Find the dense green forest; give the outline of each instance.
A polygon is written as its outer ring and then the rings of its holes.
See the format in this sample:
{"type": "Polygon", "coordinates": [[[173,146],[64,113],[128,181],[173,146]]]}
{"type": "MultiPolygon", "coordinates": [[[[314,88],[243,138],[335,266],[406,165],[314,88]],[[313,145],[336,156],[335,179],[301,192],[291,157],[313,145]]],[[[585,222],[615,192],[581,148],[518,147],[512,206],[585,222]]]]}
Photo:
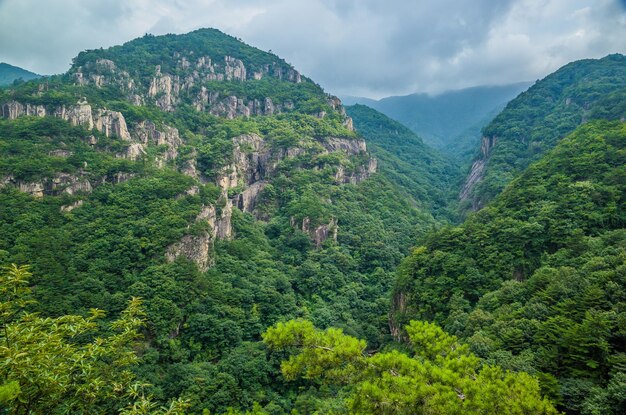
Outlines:
{"type": "MultiPolygon", "coordinates": [[[[131,297],[142,297],[145,314],[141,360],[134,370],[138,380],[149,384],[145,392],[161,403],[180,397],[189,403],[189,413],[224,413],[228,407],[250,409],[255,401],[270,413],[288,413],[295,408],[323,404],[317,393],[280,380],[277,361],[268,359],[260,337],[263,330],[278,321],[305,317],[323,329],[334,325],[378,348],[390,340],[387,317],[393,273],[415,239],[437,224],[429,208],[443,201],[421,197],[419,205],[385,175],[369,175],[373,160],[356,134],[344,125],[347,119],[333,100],[311,81],[291,82],[279,79],[206,81],[203,87],[236,85],[237,93],[258,94],[267,83],[285,86],[294,109],[278,114],[227,119],[191,107],[191,92],[165,110],[146,90],[142,71],[129,75],[133,65],[148,65],[166,58],[150,56],[146,63],[126,59],[123,67],[99,61],[110,57],[114,63],[137,50],[148,53],[158,40],[179,42],[168,53],[215,41],[216,31],[199,31],[185,36],[158,38],[146,37],[110,50],[85,52],[74,63],[103,73],[105,85],[78,84],[71,73],[39,83],[27,83],[3,92],[4,105],[41,106],[50,116],[18,116],[0,120],[1,175],[5,184],[0,192],[1,262],[31,265],[34,303],[26,308],[51,317],[87,313],[95,307],[115,316],[123,311],[131,297]],[[211,226],[231,229],[232,236],[209,237],[207,270],[180,254],[173,262],[167,255],[182,240],[211,234],[211,226]],[[227,210],[230,203],[254,185],[258,175],[263,185],[253,208],[227,210]],[[139,138],[150,127],[172,136],[172,128],[178,129],[178,137],[145,144],[139,138]],[[129,77],[138,84],[133,92],[143,97],[144,106],[133,105],[126,100],[129,91],[117,81],[129,77]],[[93,129],[79,119],[59,116],[59,104],[69,111],[94,113],[93,129]],[[229,219],[229,226],[197,219],[212,206],[218,219],[229,219]],[[110,118],[111,131],[98,127],[95,113],[110,118]],[[109,111],[120,111],[130,132],[126,137],[117,116],[109,111]],[[240,172],[236,182],[223,187],[224,177],[231,177],[233,169],[240,172]],[[128,150],[139,144],[144,152],[132,157],[128,150]],[[238,137],[248,137],[245,144],[233,144],[238,137]],[[249,163],[266,158],[270,161],[259,161],[252,172],[249,163]]],[[[204,49],[212,57],[224,52],[244,58],[246,67],[261,65],[275,56],[254,50],[223,35],[226,46],[240,45],[241,50],[204,49]]],[[[424,170],[442,179],[440,164],[424,170]]],[[[278,90],[269,88],[276,103],[278,90]]]]}
{"type": "Polygon", "coordinates": [[[408,198],[412,198],[417,204],[439,216],[449,220],[453,219],[454,215],[453,202],[455,198],[454,191],[457,187],[460,173],[456,163],[424,144],[421,138],[403,125],[389,118],[383,114],[366,106],[357,104],[346,108],[347,113],[352,117],[358,132],[364,136],[372,153],[379,161],[379,171],[393,183],[405,191],[408,198]]]}
{"type": "MultiPolygon", "coordinates": [[[[624,190],[626,161],[623,88],[593,86],[595,104],[585,109],[586,123],[564,139],[550,138],[553,150],[541,153],[529,168],[510,167],[516,178],[491,203],[459,225],[456,195],[462,179],[458,165],[427,145],[406,127],[361,104],[347,108],[283,60],[210,28],[183,35],[145,36],[116,47],[80,52],[67,74],[16,84],[0,91],[0,341],[0,410],[14,414],[114,413],[129,414],[501,414],[623,414],[626,361],[624,190]]],[[[623,58],[610,57],[607,79],[618,77],[623,58]]],[[[581,91],[588,91],[580,77],[595,85],[596,72],[569,80],[581,91]]]]}
{"type": "Polygon", "coordinates": [[[463,198],[471,202],[474,208],[480,208],[502,191],[505,186],[525,169],[530,163],[539,159],[548,150],[554,147],[559,140],[588,120],[595,118],[620,119],[626,116],[623,104],[624,89],[626,85],[626,56],[616,54],[600,59],[590,59],[573,62],[541,80],[508,104],[504,110],[490,123],[483,130],[483,149],[478,159],[481,163],[476,163],[462,192],[463,198]],[[476,168],[484,163],[484,169],[476,168]],[[480,180],[471,180],[472,176],[480,180]]]}
{"type": "Polygon", "coordinates": [[[399,328],[409,320],[417,318],[437,322],[448,332],[462,338],[477,355],[510,370],[521,370],[540,376],[543,390],[568,413],[595,414],[622,414],[626,405],[623,395],[626,351],[625,311],[626,299],[625,237],[626,211],[626,126],[623,122],[595,121],[580,127],[516,179],[489,205],[468,218],[462,226],[445,228],[428,236],[401,265],[394,290],[394,323],[398,328],[397,337],[403,337],[399,328]]]}

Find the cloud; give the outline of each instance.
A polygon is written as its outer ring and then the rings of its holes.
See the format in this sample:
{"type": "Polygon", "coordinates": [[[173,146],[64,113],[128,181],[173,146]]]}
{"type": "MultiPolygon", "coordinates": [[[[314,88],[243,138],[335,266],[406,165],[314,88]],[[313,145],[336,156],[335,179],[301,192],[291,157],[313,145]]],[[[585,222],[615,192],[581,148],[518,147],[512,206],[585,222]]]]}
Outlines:
{"type": "Polygon", "coordinates": [[[264,50],[272,50],[333,93],[378,97],[420,91],[433,92],[483,84],[500,84],[540,78],[571,60],[626,51],[626,0],[441,0],[436,2],[424,0],[225,0],[53,0],[45,3],[32,0],[0,0],[0,59],[41,73],[56,73],[66,71],[72,59],[80,50],[119,44],[144,34],[182,33],[201,27],[216,27],[264,50]]]}

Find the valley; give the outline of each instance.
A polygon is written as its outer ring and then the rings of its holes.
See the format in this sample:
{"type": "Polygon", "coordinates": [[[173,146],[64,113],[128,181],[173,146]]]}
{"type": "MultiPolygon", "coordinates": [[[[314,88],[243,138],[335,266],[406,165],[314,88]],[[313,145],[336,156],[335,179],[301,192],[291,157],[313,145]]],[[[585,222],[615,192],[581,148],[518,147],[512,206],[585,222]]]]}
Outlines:
{"type": "Polygon", "coordinates": [[[63,74],[7,83],[0,90],[0,311],[4,333],[0,335],[0,408],[10,414],[111,413],[132,414],[594,414],[621,415],[626,407],[626,57],[618,54],[572,62],[538,82],[474,88],[433,96],[417,95],[373,101],[356,99],[348,106],[283,59],[215,29],[199,29],[183,35],[145,35],[117,46],[82,51],[63,74]]]}

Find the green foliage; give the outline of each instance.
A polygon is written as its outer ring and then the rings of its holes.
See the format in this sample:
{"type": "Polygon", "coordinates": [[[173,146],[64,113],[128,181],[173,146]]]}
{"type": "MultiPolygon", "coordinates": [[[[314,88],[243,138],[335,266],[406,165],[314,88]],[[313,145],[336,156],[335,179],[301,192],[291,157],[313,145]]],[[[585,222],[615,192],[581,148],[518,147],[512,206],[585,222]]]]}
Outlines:
{"type": "MultiPolygon", "coordinates": [[[[143,314],[140,299],[132,298],[119,319],[112,322],[104,329],[98,327],[98,320],[102,319],[104,312],[98,309],[91,309],[88,317],[69,315],[58,317],[43,317],[25,311],[24,307],[29,301],[28,279],[31,275],[26,267],[12,266],[3,269],[0,278],[2,332],[0,332],[0,376],[2,380],[0,403],[13,414],[46,413],[46,414],[108,412],[120,411],[127,414],[154,413],[134,410],[149,405],[150,399],[144,395],[138,396],[133,374],[129,369],[139,361],[135,351],[139,337],[138,329],[143,325],[143,314]],[[126,405],[132,405],[132,410],[121,409],[126,405]]],[[[177,400],[166,414],[179,414],[184,407],[184,402],[177,400]]]]}
{"type": "MultiPolygon", "coordinates": [[[[400,267],[394,295],[394,320],[398,326],[415,317],[437,321],[448,331],[461,336],[477,354],[507,369],[541,374],[542,388],[553,396],[568,413],[583,413],[581,409],[606,402],[620,402],[620,397],[605,398],[601,392],[623,368],[626,339],[623,330],[625,296],[624,263],[626,259],[624,237],[626,194],[623,177],[626,163],[626,126],[621,122],[593,121],[579,128],[515,180],[487,207],[469,217],[462,226],[445,228],[425,238],[423,247],[416,249],[400,267]],[[586,386],[575,386],[584,379],[586,386]]],[[[611,403],[606,408],[619,407],[611,403]]]]}
{"type": "Polygon", "coordinates": [[[60,173],[79,174],[86,180],[98,180],[118,172],[131,173],[141,172],[144,168],[140,164],[117,158],[114,153],[122,151],[127,146],[118,139],[99,136],[98,144],[94,147],[88,144],[84,129],[72,126],[67,122],[57,118],[49,117],[40,118],[32,117],[25,117],[14,120],[0,119],[0,176],[9,176],[18,181],[33,182],[51,178],[60,173]]]}
{"type": "Polygon", "coordinates": [[[376,111],[363,105],[355,105],[346,108],[347,112],[353,119],[357,131],[366,138],[369,149],[379,162],[379,171],[393,183],[399,187],[421,207],[442,217],[451,217],[450,208],[453,196],[453,188],[460,176],[457,166],[450,160],[446,159],[437,152],[424,144],[421,139],[406,127],[376,111]]]}
{"type": "MultiPolygon", "coordinates": [[[[183,105],[168,114],[151,106],[141,107],[127,104],[121,95],[97,90],[88,100],[124,113],[131,128],[145,120],[177,127],[185,143],[178,148],[179,158],[164,168],[154,168],[152,146],[145,160],[134,162],[114,157],[125,145],[121,140],[97,135],[98,145],[92,147],[85,138],[94,133],[52,117],[26,117],[0,122],[8,160],[2,172],[18,181],[43,181],[47,196],[37,199],[8,186],[0,190],[0,261],[32,264],[37,289],[28,310],[50,317],[102,308],[121,313],[127,298],[136,296],[144,298],[146,345],[141,363],[134,369],[139,381],[151,384],[136,391],[138,401],[125,408],[138,414],[153,411],[178,395],[190,403],[190,412],[248,410],[257,401],[268,414],[288,413],[293,409],[305,412],[311,405],[331,411],[341,405],[330,390],[302,391],[277,379],[280,362],[267,359],[260,341],[263,330],[276,322],[306,316],[322,327],[336,326],[364,338],[376,348],[388,340],[387,316],[393,271],[414,239],[436,224],[431,215],[408,200],[388,178],[378,175],[359,185],[338,185],[335,175],[340,167],[347,174],[362,174],[368,155],[351,156],[339,151],[328,153],[323,145],[327,137],[356,138],[345,126],[339,112],[331,111],[323,118],[303,113],[296,107],[293,112],[274,116],[224,120],[183,105]],[[209,254],[215,265],[203,274],[188,260],[166,261],[165,251],[187,234],[198,235],[208,231],[206,223],[194,221],[204,205],[213,204],[219,212],[225,201],[218,187],[175,172],[170,167],[183,168],[193,156],[204,179],[216,177],[232,160],[233,137],[258,133],[277,154],[296,148],[302,154],[282,160],[260,196],[256,210],[269,222],[261,222],[236,210],[233,214],[234,239],[216,242],[209,254]],[[49,189],[59,172],[79,176],[94,184],[92,192],[72,195],[49,189]],[[336,243],[332,236],[317,248],[311,239],[311,232],[323,225],[340,229],[336,243]],[[50,156],[60,149],[72,153],[66,157],[50,156]]],[[[52,78],[49,86],[65,93],[64,98],[76,102],[77,87],[52,78]]],[[[10,94],[38,97],[36,89],[26,85],[10,94]]]]}
{"type": "Polygon", "coordinates": [[[300,376],[306,379],[316,379],[327,383],[344,385],[348,393],[345,410],[339,413],[380,414],[404,414],[427,413],[450,414],[458,413],[479,414],[557,414],[549,400],[541,397],[537,380],[524,373],[503,372],[499,367],[486,365],[480,368],[479,359],[469,352],[468,346],[459,344],[456,338],[448,335],[434,324],[414,321],[406,328],[413,351],[410,355],[395,350],[371,355],[365,353],[365,342],[344,334],[338,329],[317,330],[311,322],[299,320],[280,323],[267,330],[263,337],[269,349],[278,352],[287,351],[291,356],[281,364],[282,374],[290,381],[300,376]]]}
{"type": "Polygon", "coordinates": [[[474,188],[471,197],[475,205],[483,206],[496,195],[531,163],[538,160],[546,152],[590,117],[617,119],[624,116],[623,104],[617,104],[623,96],[623,89],[626,85],[626,57],[616,54],[597,60],[588,59],[570,63],[537,83],[508,104],[506,108],[488,125],[483,129],[483,135],[495,139],[496,143],[486,162],[484,178],[474,188]]]}
{"type": "Polygon", "coordinates": [[[177,68],[173,59],[174,54],[182,51],[191,53],[196,56],[204,56],[208,53],[215,57],[231,56],[253,65],[249,68],[250,72],[261,70],[264,65],[276,65],[285,70],[291,67],[281,59],[272,54],[247,45],[240,40],[214,29],[200,29],[184,35],[176,35],[154,36],[149,34],[121,45],[106,49],[95,49],[82,52],[73,60],[73,68],[94,63],[99,59],[108,59],[113,61],[123,69],[138,74],[142,77],[149,77],[153,75],[155,66],[160,64],[164,73],[176,73],[177,68]]]}

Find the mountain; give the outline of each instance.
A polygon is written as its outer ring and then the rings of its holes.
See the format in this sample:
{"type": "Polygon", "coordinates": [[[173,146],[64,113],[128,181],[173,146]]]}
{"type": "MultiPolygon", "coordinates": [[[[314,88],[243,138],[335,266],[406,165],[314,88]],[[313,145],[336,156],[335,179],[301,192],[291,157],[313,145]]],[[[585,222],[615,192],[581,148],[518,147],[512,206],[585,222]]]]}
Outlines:
{"type": "Polygon", "coordinates": [[[33,79],[39,78],[41,76],[26,70],[6,63],[0,62],[0,87],[2,86],[11,85],[15,81],[20,79],[26,81],[33,79]]]}
{"type": "Polygon", "coordinates": [[[482,86],[446,92],[437,95],[419,94],[389,97],[376,101],[368,99],[350,97],[344,102],[364,104],[375,109],[405,125],[419,136],[423,138],[426,144],[443,151],[448,154],[464,160],[472,158],[474,149],[480,141],[479,130],[491,120],[508,102],[529,87],[531,83],[524,82],[501,86],[482,86]]]}
{"type": "MultiPolygon", "coordinates": [[[[29,351],[56,337],[47,334],[10,344],[16,357],[0,368],[3,378],[16,381],[22,394],[15,404],[37,413],[116,413],[133,402],[132,380],[152,385],[142,389],[160,405],[178,396],[189,403],[188,413],[224,413],[229,407],[247,410],[256,402],[274,414],[338,404],[342,399],[323,387],[303,388],[281,377],[279,359],[269,359],[260,335],[275,322],[304,317],[322,328],[333,326],[365,339],[374,349],[390,341],[387,319],[391,285],[398,265],[415,239],[439,224],[445,195],[435,187],[445,186],[445,162],[404,130],[416,161],[406,161],[407,187],[394,184],[391,175],[379,174],[378,161],[338,101],[277,56],[254,48],[216,30],[202,29],[185,35],[145,36],[116,47],[80,52],[67,74],[25,82],[0,91],[0,263],[30,264],[32,300],[19,306],[50,319],[65,315],[102,316],[95,308],[128,318],[127,303],[133,297],[143,298],[142,343],[129,349],[121,360],[98,361],[98,353],[88,352],[96,367],[123,366],[134,352],[141,355],[140,363],[124,373],[115,387],[116,399],[96,400],[101,378],[78,375],[86,366],[55,374],[40,360],[23,359],[22,343],[29,351]],[[42,379],[57,375],[66,380],[73,374],[63,390],[42,379]],[[435,186],[407,171],[412,168],[437,181],[435,186]],[[424,188],[409,190],[415,182],[424,188]]],[[[118,326],[111,317],[101,324],[86,322],[81,328],[93,331],[75,342],[61,324],[79,317],[63,317],[59,326],[49,320],[33,328],[33,319],[14,322],[11,333],[59,329],[69,344],[91,345],[90,339],[107,338],[118,326]]],[[[0,282],[18,281],[26,272],[12,270],[0,282]]],[[[380,157],[388,172],[388,158],[380,157]]],[[[96,341],[93,351],[105,347],[96,341]]],[[[383,149],[385,137],[377,136],[383,149]]]]}
{"type": "Polygon", "coordinates": [[[626,333],[624,329],[626,298],[626,183],[624,177],[626,162],[626,123],[618,121],[594,120],[581,126],[532,164],[486,207],[470,216],[459,227],[447,227],[426,237],[401,266],[394,290],[392,321],[393,333],[399,338],[406,336],[400,328],[411,319],[421,319],[435,322],[470,345],[471,350],[486,360],[510,370],[537,374],[543,389],[567,414],[622,414],[626,402],[622,393],[626,384],[626,333]]]}
{"type": "Polygon", "coordinates": [[[422,139],[402,124],[367,106],[357,104],[346,108],[346,112],[353,120],[356,131],[362,135],[368,143],[370,152],[377,158],[379,172],[405,191],[408,197],[413,199],[421,208],[443,215],[450,214],[449,208],[452,201],[450,197],[460,177],[460,171],[454,161],[442,155],[436,150],[423,143],[422,139]]]}
{"type": "Polygon", "coordinates": [[[476,157],[460,193],[460,199],[475,209],[480,208],[495,196],[533,161],[537,160],[548,150],[554,147],[560,139],[573,131],[576,127],[592,118],[602,118],[619,119],[625,116],[623,98],[626,85],[626,56],[616,54],[600,59],[588,59],[570,63],[537,83],[508,104],[506,108],[490,123],[484,128],[480,155],[476,157]]]}
{"type": "MultiPolygon", "coordinates": [[[[574,111],[570,118],[555,98],[524,100],[546,94],[523,93],[486,128],[493,151],[515,131],[534,130],[533,140],[550,142],[511,173],[512,180],[486,206],[455,227],[461,159],[431,147],[404,125],[363,104],[347,107],[284,60],[212,28],[181,35],[147,35],[118,46],[81,52],[65,74],[16,83],[0,90],[0,314],[0,407],[12,413],[195,414],[361,414],[468,413],[557,414],[556,406],[570,414],[622,415],[624,406],[626,223],[624,102],[620,55],[609,58],[544,85],[574,111]]],[[[459,116],[458,133],[469,141],[490,114],[485,103],[482,117],[459,116]]],[[[524,160],[525,152],[506,152],[507,160],[524,160]]]]}

